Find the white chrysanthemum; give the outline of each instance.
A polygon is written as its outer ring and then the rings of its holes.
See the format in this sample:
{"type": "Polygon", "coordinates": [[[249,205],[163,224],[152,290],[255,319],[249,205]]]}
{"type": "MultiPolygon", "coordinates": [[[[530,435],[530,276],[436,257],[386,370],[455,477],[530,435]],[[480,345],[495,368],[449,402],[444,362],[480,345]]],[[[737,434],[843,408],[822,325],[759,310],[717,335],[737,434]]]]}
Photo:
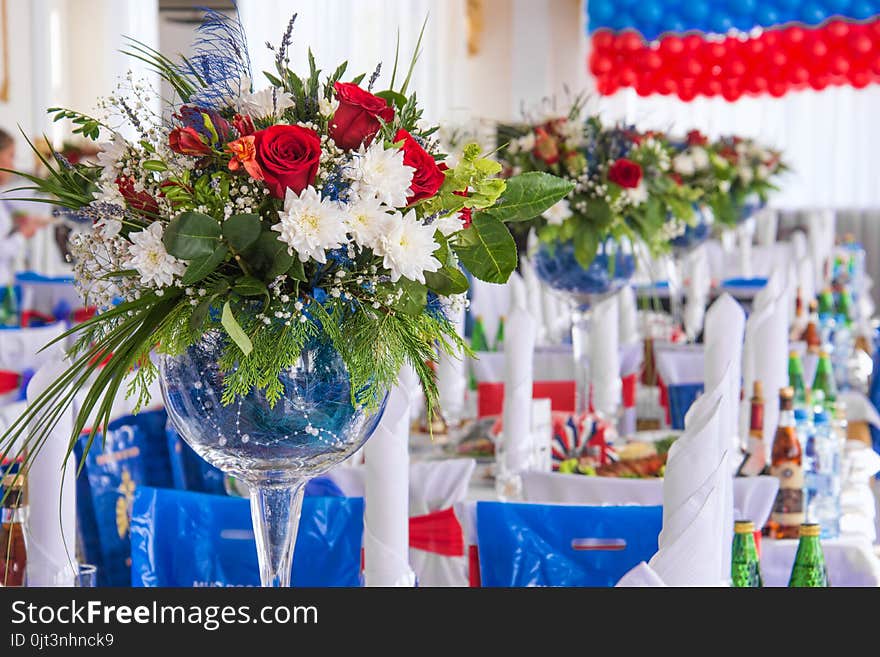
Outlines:
{"type": "Polygon", "coordinates": [[[279,240],[287,244],[289,254],[296,252],[303,263],[311,258],[320,263],[326,263],[326,251],[341,247],[345,243],[348,227],[345,216],[337,203],[329,200],[322,200],[319,193],[311,185],[298,195],[288,188],[285,196],[284,209],[278,212],[281,221],[271,228],[280,233],[279,240]]]}
{"type": "Polygon", "coordinates": [[[737,172],[739,177],[743,182],[745,184],[749,184],[753,179],[753,173],[751,168],[747,166],[739,167],[737,172]]]}
{"type": "Polygon", "coordinates": [[[545,211],[542,215],[550,225],[560,225],[564,223],[564,221],[573,216],[568,200],[562,199],[545,211]]]}
{"type": "Polygon", "coordinates": [[[696,170],[695,161],[688,153],[680,153],[673,158],[672,165],[673,170],[679,174],[685,176],[692,176],[696,170]]]}
{"type": "Polygon", "coordinates": [[[110,203],[121,207],[125,207],[125,200],[113,179],[101,181],[98,185],[98,191],[94,192],[93,196],[95,200],[102,202],[110,203]]]}
{"type": "Polygon", "coordinates": [[[388,214],[387,209],[378,200],[366,198],[351,206],[346,209],[348,228],[355,242],[362,247],[374,249],[380,237],[388,228],[388,223],[392,216],[388,214]]]}
{"type": "Polygon", "coordinates": [[[244,92],[238,102],[240,112],[248,114],[255,118],[279,117],[285,110],[295,106],[293,98],[289,93],[274,87],[270,87],[256,92],[244,92]]]}
{"type": "Polygon", "coordinates": [[[625,191],[632,205],[636,206],[646,202],[648,199],[648,191],[643,181],[635,188],[626,189],[625,191]]]}
{"type": "Polygon", "coordinates": [[[770,176],[770,168],[762,164],[757,167],[756,175],[759,180],[767,180],[770,176]]]}
{"type": "Polygon", "coordinates": [[[94,227],[104,239],[112,239],[118,236],[122,228],[122,223],[119,219],[111,217],[103,217],[94,223],[94,227]]]}
{"type": "Polygon", "coordinates": [[[339,105],[339,101],[336,99],[327,99],[322,96],[319,100],[318,107],[320,115],[326,117],[330,117],[334,115],[339,105]]]}
{"type": "Polygon", "coordinates": [[[707,152],[703,147],[696,146],[691,149],[690,152],[694,167],[698,171],[706,170],[710,164],[709,156],[707,152]]]}
{"type": "Polygon", "coordinates": [[[384,256],[383,264],[390,272],[392,282],[396,282],[402,277],[425,284],[424,272],[436,272],[442,265],[433,255],[440,245],[434,241],[435,229],[433,225],[424,225],[417,218],[414,210],[410,210],[407,214],[402,216],[398,212],[393,218],[397,221],[389,222],[390,230],[380,238],[377,248],[377,254],[384,256]]]}
{"type": "Polygon", "coordinates": [[[448,237],[464,228],[464,224],[459,213],[454,213],[454,214],[436,219],[432,225],[435,229],[440,231],[445,237],[448,237]]]}
{"type": "Polygon", "coordinates": [[[403,151],[392,148],[386,150],[381,139],[366,149],[362,146],[355,155],[347,173],[353,183],[352,190],[356,196],[363,199],[372,198],[389,207],[403,207],[407,205],[407,197],[412,193],[410,188],[415,169],[403,164],[403,151]]]}
{"type": "Polygon", "coordinates": [[[522,137],[517,140],[518,148],[523,151],[531,151],[535,148],[536,142],[536,138],[534,133],[530,132],[530,133],[522,137]]]}
{"type": "Polygon", "coordinates": [[[182,276],[186,268],[183,262],[168,254],[162,241],[163,233],[163,226],[158,222],[154,222],[147,229],[128,235],[132,243],[128,248],[129,256],[127,264],[129,268],[135,269],[139,274],[143,285],[154,285],[159,288],[172,285],[176,277],[182,276]]]}
{"type": "Polygon", "coordinates": [[[124,139],[115,134],[111,141],[99,144],[99,151],[97,155],[98,164],[103,168],[102,175],[105,179],[115,179],[118,174],[120,161],[126,153],[128,146],[124,139]]]}

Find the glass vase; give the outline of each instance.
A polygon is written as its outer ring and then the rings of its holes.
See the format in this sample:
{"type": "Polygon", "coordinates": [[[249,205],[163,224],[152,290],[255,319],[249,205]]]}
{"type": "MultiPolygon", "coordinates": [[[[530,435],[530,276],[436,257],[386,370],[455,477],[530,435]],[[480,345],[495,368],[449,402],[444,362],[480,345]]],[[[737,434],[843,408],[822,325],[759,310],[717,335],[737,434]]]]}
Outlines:
{"type": "Polygon", "coordinates": [[[272,406],[263,391],[253,388],[246,396],[236,398],[231,404],[223,404],[224,375],[217,364],[225,346],[225,335],[213,330],[178,357],[162,356],[160,360],[161,389],[169,417],[184,440],[204,459],[224,472],[245,482],[249,491],[262,587],[289,587],[293,554],[299,522],[305,483],[312,477],[322,474],[354,453],[372,435],[384,410],[387,394],[374,412],[352,403],[350,379],[342,359],[333,347],[318,340],[306,346],[297,362],[280,376],[284,388],[281,398],[272,406]]]}
{"type": "MultiPolygon", "coordinates": [[[[542,282],[563,295],[571,305],[572,321],[572,343],[576,388],[576,410],[578,414],[588,411],[590,406],[589,334],[592,321],[591,309],[600,301],[618,292],[632,277],[636,268],[635,257],[628,242],[621,244],[609,239],[600,243],[597,255],[588,268],[583,268],[575,258],[572,242],[551,244],[540,242],[534,257],[535,271],[542,282]]],[[[597,413],[610,418],[618,412],[616,408],[597,409],[597,413]]],[[[601,331],[601,326],[592,328],[601,331]]]]}

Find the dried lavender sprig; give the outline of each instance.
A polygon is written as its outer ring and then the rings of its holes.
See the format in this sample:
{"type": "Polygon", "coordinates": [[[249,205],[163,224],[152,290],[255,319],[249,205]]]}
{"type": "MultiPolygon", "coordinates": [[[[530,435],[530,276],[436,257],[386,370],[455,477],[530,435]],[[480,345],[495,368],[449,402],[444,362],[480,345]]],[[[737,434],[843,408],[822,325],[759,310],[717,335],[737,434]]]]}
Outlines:
{"type": "Polygon", "coordinates": [[[376,67],[376,68],[369,79],[368,87],[368,91],[372,92],[373,87],[379,77],[381,71],[382,63],[383,62],[379,62],[376,67]]]}
{"type": "Polygon", "coordinates": [[[289,62],[288,50],[292,42],[292,32],[298,14],[294,13],[289,22],[284,33],[276,55],[276,64],[279,69],[286,68],[289,62]]]}

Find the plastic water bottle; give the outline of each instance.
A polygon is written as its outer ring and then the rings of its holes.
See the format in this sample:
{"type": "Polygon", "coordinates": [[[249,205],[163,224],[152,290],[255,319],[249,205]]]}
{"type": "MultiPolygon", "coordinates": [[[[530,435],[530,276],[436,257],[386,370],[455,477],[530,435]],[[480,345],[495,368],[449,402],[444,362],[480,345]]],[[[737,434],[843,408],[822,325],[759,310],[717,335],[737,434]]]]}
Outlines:
{"type": "Polygon", "coordinates": [[[807,520],[821,525],[821,538],[834,538],[839,535],[840,511],[840,451],[837,434],[833,429],[828,414],[823,406],[817,405],[814,410],[812,436],[807,440],[804,459],[805,485],[807,496],[807,520]]]}

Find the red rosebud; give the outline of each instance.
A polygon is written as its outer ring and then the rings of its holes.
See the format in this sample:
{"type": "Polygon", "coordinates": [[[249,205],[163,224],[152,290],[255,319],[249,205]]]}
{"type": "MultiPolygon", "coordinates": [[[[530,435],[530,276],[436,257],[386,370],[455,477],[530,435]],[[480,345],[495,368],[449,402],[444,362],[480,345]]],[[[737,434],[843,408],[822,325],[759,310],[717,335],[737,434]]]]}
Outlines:
{"type": "Polygon", "coordinates": [[[313,183],[317,175],[321,154],[321,144],[319,135],[313,130],[299,126],[285,125],[276,125],[254,133],[253,137],[256,154],[255,160],[271,193],[278,198],[284,198],[286,189],[291,189],[298,194],[313,183]]]}
{"type": "Polygon", "coordinates": [[[387,123],[394,119],[394,109],[384,100],[362,89],[355,84],[337,82],[334,86],[339,105],[330,122],[329,134],[339,148],[346,150],[356,149],[362,144],[369,145],[381,127],[380,119],[387,123]]]}
{"type": "Polygon", "coordinates": [[[608,180],[624,188],[636,188],[642,180],[642,167],[637,163],[625,158],[617,159],[609,168],[608,173],[608,180]]]}
{"type": "Polygon", "coordinates": [[[255,131],[255,129],[252,118],[248,115],[244,115],[236,114],[233,119],[233,126],[240,136],[251,136],[255,131]]]}
{"type": "Polygon", "coordinates": [[[708,144],[709,139],[698,130],[692,130],[687,133],[687,141],[688,145],[695,146],[702,146],[708,144]]]}
{"type": "Polygon", "coordinates": [[[675,172],[671,172],[669,175],[676,183],[676,184],[680,186],[683,184],[683,180],[680,174],[679,174],[675,172]]]}
{"type": "Polygon", "coordinates": [[[130,177],[118,177],[115,182],[120,192],[130,209],[137,212],[148,215],[158,215],[159,210],[158,203],[155,198],[145,191],[136,191],[134,187],[134,179],[130,177]]]}
{"type": "MultiPolygon", "coordinates": [[[[463,229],[470,227],[472,220],[472,214],[473,216],[472,208],[468,207],[465,207],[460,210],[459,214],[459,218],[463,224],[463,229]]],[[[466,198],[470,195],[467,190],[463,191],[459,191],[453,193],[466,198]]]]}
{"type": "Polygon", "coordinates": [[[544,128],[540,127],[535,130],[535,146],[533,152],[534,156],[551,166],[559,161],[559,149],[557,140],[544,128]]]}
{"type": "Polygon", "coordinates": [[[404,164],[415,169],[411,185],[412,194],[406,201],[410,205],[426,198],[434,196],[442,185],[445,179],[445,175],[431,155],[406,131],[401,129],[397,133],[394,139],[395,143],[403,141],[404,164]]]}
{"type": "Polygon", "coordinates": [[[175,128],[169,135],[169,147],[175,152],[187,155],[196,156],[204,156],[211,153],[211,148],[203,139],[201,135],[193,128],[189,127],[175,128]]]}

